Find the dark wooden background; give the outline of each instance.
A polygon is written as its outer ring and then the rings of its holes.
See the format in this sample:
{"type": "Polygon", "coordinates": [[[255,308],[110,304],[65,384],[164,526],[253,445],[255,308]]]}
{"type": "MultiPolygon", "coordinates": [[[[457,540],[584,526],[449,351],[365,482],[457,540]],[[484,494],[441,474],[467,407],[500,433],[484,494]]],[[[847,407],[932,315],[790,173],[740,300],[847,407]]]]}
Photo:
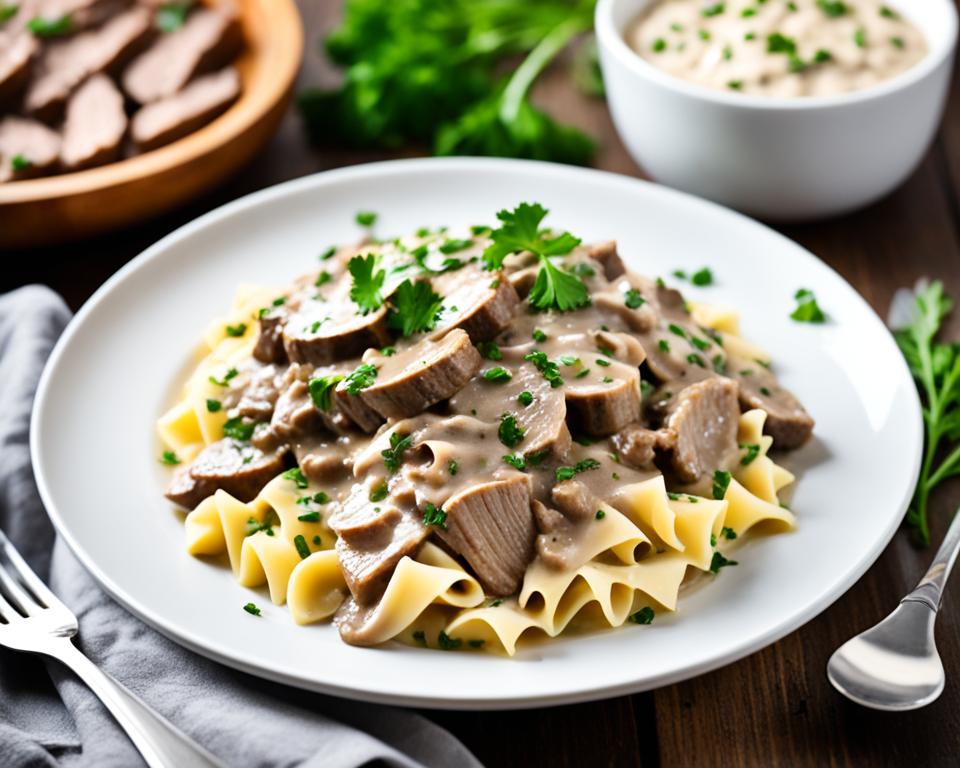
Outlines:
{"type": "MultiPolygon", "coordinates": [[[[851,704],[831,690],[824,673],[827,658],[839,643],[882,618],[921,575],[933,552],[916,550],[902,530],[867,574],[845,596],[809,624],[774,645],[720,671],[653,692],[576,706],[503,713],[425,713],[454,732],[489,766],[843,766],[960,766],[960,584],[948,591],[938,626],[938,638],[949,683],[941,699],[924,710],[907,714],[876,713],[851,704]]],[[[896,193],[866,210],[834,221],[780,228],[839,271],[883,315],[895,290],[925,276],[944,279],[951,293],[960,298],[960,95],[956,81],[944,124],[922,166],[896,193]]],[[[35,281],[52,286],[76,309],[120,266],[162,236],[211,208],[262,187],[324,169],[391,157],[385,154],[308,147],[293,109],[266,150],[234,180],[189,207],[124,232],[56,249],[1,255],[0,291],[35,281]]],[[[617,139],[603,103],[576,94],[561,71],[539,83],[535,98],[554,113],[585,128],[603,141],[596,166],[629,175],[642,175],[617,139]]],[[[335,82],[315,44],[338,19],[340,0],[300,0],[309,49],[300,80],[301,86],[335,82]]],[[[934,542],[944,534],[951,512],[960,502],[960,486],[956,485],[936,495],[930,514],[934,542]]],[[[947,329],[954,339],[960,337],[960,311],[947,329]]]]}

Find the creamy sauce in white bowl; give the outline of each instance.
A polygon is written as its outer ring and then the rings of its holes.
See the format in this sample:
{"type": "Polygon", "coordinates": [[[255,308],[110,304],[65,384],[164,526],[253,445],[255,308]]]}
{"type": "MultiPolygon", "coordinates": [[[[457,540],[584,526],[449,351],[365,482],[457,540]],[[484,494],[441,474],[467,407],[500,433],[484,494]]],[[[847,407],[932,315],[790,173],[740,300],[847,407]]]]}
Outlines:
{"type": "Polygon", "coordinates": [[[892,78],[913,67],[929,53],[924,34],[897,10],[874,0],[738,0],[722,2],[707,0],[661,0],[640,16],[626,31],[626,42],[646,61],[671,75],[712,88],[776,97],[827,96],[865,89],[892,78]]]}

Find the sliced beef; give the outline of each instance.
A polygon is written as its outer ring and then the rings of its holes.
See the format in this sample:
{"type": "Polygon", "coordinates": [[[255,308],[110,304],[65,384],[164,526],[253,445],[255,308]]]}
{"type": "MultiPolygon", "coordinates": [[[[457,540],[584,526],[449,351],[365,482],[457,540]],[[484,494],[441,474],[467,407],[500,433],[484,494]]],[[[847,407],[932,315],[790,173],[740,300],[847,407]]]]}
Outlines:
{"type": "Polygon", "coordinates": [[[754,381],[752,377],[740,377],[740,401],[745,409],[760,408],[768,414],[763,431],[774,439],[773,446],[779,450],[790,450],[798,448],[808,441],[811,436],[815,423],[795,396],[777,383],[773,376],[763,377],[765,384],[758,375],[754,381]],[[761,391],[761,386],[765,389],[768,394],[761,391]]]}
{"type": "Polygon", "coordinates": [[[647,355],[643,344],[634,336],[627,333],[600,330],[592,333],[594,342],[598,349],[606,350],[612,358],[621,363],[632,366],[640,366],[646,359],[647,355]]]}
{"type": "Polygon", "coordinates": [[[461,328],[466,331],[473,343],[493,340],[509,325],[521,301],[512,283],[501,273],[484,272],[475,266],[468,266],[454,272],[435,278],[431,281],[436,292],[444,298],[444,306],[457,309],[446,316],[444,324],[433,336],[439,336],[451,328],[461,328]]]}
{"type": "Polygon", "coordinates": [[[146,105],[134,115],[131,125],[131,137],[138,150],[147,151],[162,146],[192,133],[222,114],[239,96],[241,87],[239,75],[234,67],[230,66],[215,73],[199,77],[179,92],[146,105]]]}
{"type": "Polygon", "coordinates": [[[358,396],[367,406],[386,418],[403,418],[417,415],[435,403],[449,398],[466,385],[480,367],[481,357],[463,329],[454,329],[438,340],[427,338],[385,360],[372,385],[360,391],[358,396]]]}
{"type": "Polygon", "coordinates": [[[72,91],[93,73],[113,72],[144,46],[154,34],[151,14],[147,8],[136,7],[114,17],[102,26],[72,37],[50,43],[45,48],[36,67],[36,73],[28,86],[24,101],[24,108],[30,114],[48,123],[58,120],[72,91]]]}
{"type": "Polygon", "coordinates": [[[738,387],[735,381],[719,377],[714,377],[686,387],[673,397],[668,405],[664,427],[677,435],[671,458],[671,464],[678,477],[685,482],[695,482],[704,474],[728,467],[738,454],[737,435],[740,411],[738,404],[738,387]]]}
{"type": "Polygon", "coordinates": [[[366,315],[359,314],[353,302],[343,301],[326,302],[309,300],[304,302],[296,312],[290,315],[283,329],[283,344],[287,355],[291,361],[323,365],[359,356],[368,348],[384,346],[390,342],[390,336],[387,326],[387,310],[385,306],[366,315]]]}
{"type": "MultiPolygon", "coordinates": [[[[640,378],[638,369],[616,364],[616,378],[605,383],[596,376],[592,376],[593,381],[589,383],[570,382],[565,388],[567,406],[570,424],[577,431],[593,436],[605,436],[614,434],[625,426],[639,419],[641,411],[640,378]]],[[[614,371],[614,366],[610,366],[604,371],[614,371]]]]}
{"type": "Polygon", "coordinates": [[[334,396],[337,407],[345,416],[363,432],[370,434],[376,431],[385,420],[383,416],[368,405],[361,396],[350,394],[345,385],[341,383],[334,391],[334,396]]]}
{"type": "Polygon", "coordinates": [[[626,426],[613,436],[612,440],[622,462],[638,469],[644,469],[653,467],[655,456],[660,452],[672,451],[676,442],[676,433],[668,430],[654,430],[646,428],[639,423],[634,423],[626,426]]]}
{"type": "Polygon", "coordinates": [[[476,574],[487,594],[508,595],[517,591],[526,568],[533,556],[536,529],[531,503],[531,487],[529,477],[523,475],[504,480],[479,484],[457,494],[448,500],[444,506],[446,514],[446,530],[437,530],[438,535],[449,547],[464,558],[476,574]]]}
{"type": "Polygon", "coordinates": [[[218,490],[223,490],[243,502],[250,502],[269,481],[283,471],[283,453],[265,453],[249,444],[226,438],[209,445],[200,453],[189,467],[178,470],[165,496],[175,503],[189,509],[195,508],[200,502],[218,490]]]}
{"type": "Polygon", "coordinates": [[[40,123],[31,119],[14,116],[9,116],[0,120],[0,181],[28,178],[40,175],[53,169],[58,162],[61,142],[59,134],[40,123]],[[26,160],[27,167],[18,167],[26,160]]]}
{"type": "Polygon", "coordinates": [[[115,160],[118,156],[127,125],[127,119],[124,109],[123,97],[110,79],[103,75],[96,75],[85,82],[70,98],[67,105],[61,150],[61,162],[67,170],[79,170],[104,164],[115,160]]]}
{"type": "Polygon", "coordinates": [[[623,292],[607,292],[594,294],[594,305],[610,314],[614,315],[625,324],[630,331],[639,334],[646,334],[653,330],[657,325],[659,318],[656,310],[651,302],[645,301],[636,307],[630,307],[626,305],[623,292]]]}
{"type": "Polygon", "coordinates": [[[369,489],[358,483],[340,511],[329,519],[329,525],[338,535],[336,550],[347,585],[356,601],[362,605],[369,605],[380,598],[398,562],[405,556],[414,554],[429,533],[414,509],[407,504],[399,505],[391,497],[377,504],[369,501],[369,489]]]}
{"type": "Polygon", "coordinates": [[[599,262],[603,270],[604,275],[606,279],[612,281],[624,275],[626,271],[625,265],[618,253],[616,241],[611,240],[589,247],[587,252],[589,257],[599,262]]]}
{"type": "Polygon", "coordinates": [[[287,359],[287,355],[283,345],[283,330],[287,317],[287,312],[281,307],[273,310],[259,318],[259,335],[253,353],[254,357],[264,363],[284,363],[287,359]]]}
{"type": "Polygon", "coordinates": [[[39,44],[36,38],[30,34],[25,32],[19,34],[6,36],[0,35],[0,107],[11,104],[26,84],[29,76],[31,61],[39,50],[39,44]]]}
{"type": "Polygon", "coordinates": [[[539,266],[531,266],[509,273],[509,280],[519,298],[525,299],[534,286],[539,270],[539,266]]]}
{"type": "Polygon", "coordinates": [[[231,415],[245,418],[255,422],[268,422],[273,414],[274,408],[280,393],[277,380],[280,372],[275,365],[265,365],[254,372],[251,377],[231,415]]]}
{"type": "Polygon", "coordinates": [[[352,473],[352,464],[349,453],[338,442],[332,442],[329,436],[313,435],[294,444],[293,449],[298,466],[308,479],[317,483],[337,482],[352,473]]]}
{"type": "Polygon", "coordinates": [[[133,4],[133,0],[34,0],[31,12],[31,17],[38,16],[45,19],[54,20],[67,16],[70,20],[70,29],[73,34],[102,24],[123,11],[133,4]]]}
{"type": "Polygon", "coordinates": [[[135,59],[124,72],[122,81],[125,92],[137,103],[146,104],[168,97],[182,90],[195,75],[225,67],[236,55],[242,44],[242,32],[236,10],[231,3],[223,3],[215,7],[204,7],[192,12],[181,27],[160,37],[151,47],[135,59]]]}
{"type": "Polygon", "coordinates": [[[257,431],[253,438],[254,445],[263,450],[275,450],[281,446],[305,437],[324,426],[321,415],[314,405],[306,381],[294,378],[287,386],[278,398],[268,427],[257,431]]]}

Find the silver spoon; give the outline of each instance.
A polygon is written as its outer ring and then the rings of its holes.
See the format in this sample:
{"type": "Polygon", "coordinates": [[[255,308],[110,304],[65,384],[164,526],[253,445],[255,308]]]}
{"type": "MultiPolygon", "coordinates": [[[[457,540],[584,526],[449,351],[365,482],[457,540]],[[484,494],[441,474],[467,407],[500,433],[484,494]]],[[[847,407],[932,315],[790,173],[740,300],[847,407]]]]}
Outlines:
{"type": "Polygon", "coordinates": [[[851,639],[834,652],[827,665],[827,677],[838,691],[859,704],[879,710],[900,711],[920,708],[934,701],[943,692],[945,681],[944,670],[935,645],[934,624],[945,584],[960,550],[960,510],[958,510],[932,564],[915,589],[902,599],[898,607],[880,623],[851,639]]]}

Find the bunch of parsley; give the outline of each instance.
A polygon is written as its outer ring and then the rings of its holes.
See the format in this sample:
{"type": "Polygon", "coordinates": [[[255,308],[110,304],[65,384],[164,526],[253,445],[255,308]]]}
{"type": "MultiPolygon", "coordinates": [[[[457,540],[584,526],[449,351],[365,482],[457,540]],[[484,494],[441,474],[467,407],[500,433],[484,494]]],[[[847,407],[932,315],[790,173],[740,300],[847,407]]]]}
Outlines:
{"type": "Polygon", "coordinates": [[[393,0],[346,0],[343,23],[325,40],[328,57],[343,69],[343,84],[333,91],[311,90],[301,94],[298,101],[308,131],[315,142],[335,140],[356,145],[395,148],[411,144],[429,145],[437,154],[468,154],[534,158],[587,165],[595,148],[592,140],[577,129],[561,125],[531,104],[527,95],[535,79],[572,40],[591,26],[594,0],[393,0]],[[527,56],[511,75],[503,76],[504,68],[521,56],[527,56]]]}
{"type": "Polygon", "coordinates": [[[928,502],[930,494],[943,480],[960,475],[960,343],[946,343],[935,340],[943,320],[953,307],[953,302],[945,293],[941,282],[937,281],[918,289],[915,295],[915,308],[908,323],[894,333],[897,342],[917,383],[923,402],[923,416],[926,429],[926,443],[920,473],[914,495],[906,520],[920,545],[929,545],[928,502]]]}

